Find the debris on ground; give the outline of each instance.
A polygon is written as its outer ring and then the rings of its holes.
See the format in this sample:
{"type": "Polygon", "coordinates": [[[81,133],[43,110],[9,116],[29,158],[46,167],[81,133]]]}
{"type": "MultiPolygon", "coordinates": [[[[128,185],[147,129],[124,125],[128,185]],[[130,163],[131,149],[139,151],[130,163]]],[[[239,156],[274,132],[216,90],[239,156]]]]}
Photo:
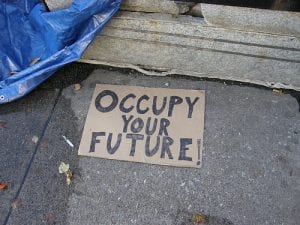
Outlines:
{"type": "Polygon", "coordinates": [[[39,62],[41,58],[40,58],[36,57],[38,58],[33,58],[30,63],[30,66],[32,66],[38,62],[38,60],[39,62]]]}
{"type": "Polygon", "coordinates": [[[59,172],[60,174],[65,173],[69,170],[70,170],[70,168],[69,164],[67,164],[63,162],[62,161],[59,167],[59,172]]]}
{"type": "Polygon", "coordinates": [[[205,215],[204,215],[200,213],[195,213],[193,216],[193,220],[194,224],[198,224],[196,225],[200,224],[204,224],[206,222],[206,218],[205,215]]]}
{"type": "Polygon", "coordinates": [[[6,182],[2,181],[0,181],[0,190],[4,190],[8,188],[8,184],[6,182]]]}
{"type": "Polygon", "coordinates": [[[32,142],[35,144],[37,144],[39,140],[39,136],[38,138],[35,134],[32,138],[32,142]]]}
{"type": "Polygon", "coordinates": [[[74,85],[74,89],[75,91],[79,91],[81,88],[81,84],[78,83],[74,85]]]}
{"type": "Polygon", "coordinates": [[[15,209],[20,208],[22,204],[21,200],[20,199],[16,199],[11,205],[12,208],[15,209]]]}
{"type": "Polygon", "coordinates": [[[69,170],[65,173],[66,175],[66,181],[69,186],[71,183],[71,179],[72,181],[73,174],[71,170],[69,170]]]}
{"type": "Polygon", "coordinates": [[[169,87],[170,84],[171,83],[167,82],[163,84],[167,87],[169,87]]]}
{"type": "Polygon", "coordinates": [[[283,94],[283,90],[281,89],[273,89],[273,92],[277,94],[283,94]]]}
{"type": "Polygon", "coordinates": [[[43,148],[48,149],[49,145],[49,142],[47,141],[43,141],[41,144],[41,148],[43,148]]]}
{"type": "Polygon", "coordinates": [[[27,107],[26,112],[31,113],[32,112],[32,108],[28,108],[27,107]]]}
{"type": "Polygon", "coordinates": [[[0,129],[3,128],[5,128],[6,124],[6,122],[5,121],[1,121],[0,119],[0,129]]]}
{"type": "Polygon", "coordinates": [[[54,213],[48,213],[46,216],[47,225],[54,225],[56,222],[55,223],[56,217],[54,213]]]}
{"type": "Polygon", "coordinates": [[[67,140],[66,136],[62,135],[62,136],[64,139],[68,144],[71,148],[74,148],[74,146],[72,142],[68,139],[67,140]]]}
{"type": "Polygon", "coordinates": [[[71,172],[69,164],[67,164],[63,162],[62,161],[59,167],[59,173],[61,174],[65,174],[66,178],[66,181],[69,186],[71,183],[71,182],[73,175],[72,170],[71,172]]]}

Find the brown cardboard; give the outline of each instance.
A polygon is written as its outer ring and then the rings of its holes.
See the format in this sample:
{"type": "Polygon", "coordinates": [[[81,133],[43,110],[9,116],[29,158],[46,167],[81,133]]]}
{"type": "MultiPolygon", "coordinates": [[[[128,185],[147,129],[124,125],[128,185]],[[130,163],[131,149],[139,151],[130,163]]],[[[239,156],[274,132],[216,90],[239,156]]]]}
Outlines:
{"type": "Polygon", "coordinates": [[[175,166],[184,167],[201,167],[204,123],[205,92],[200,90],[193,90],[158,88],[149,88],[133,86],[123,86],[115,85],[97,84],[93,94],[82,137],[78,153],[79,155],[146,163],[175,166]],[[163,98],[166,97],[166,106],[160,115],[158,111],[153,112],[153,101],[157,95],[157,109],[160,109],[163,104],[163,98]],[[131,115],[133,117],[128,124],[127,130],[123,128],[125,124],[122,116],[128,119],[131,115]],[[150,132],[155,119],[157,119],[157,126],[155,132],[150,132]],[[120,137],[119,147],[114,149],[108,148],[111,144],[113,148],[117,142],[118,135],[120,137]],[[146,125],[148,120],[151,121],[149,128],[146,134],[146,125]],[[125,96],[129,96],[123,100],[125,108],[120,107],[122,100],[125,96]],[[133,138],[137,138],[143,140],[136,140],[136,145],[134,149],[133,138]],[[152,151],[159,140],[157,151],[152,151]],[[191,105],[196,98],[200,98],[195,103],[193,107],[191,105]],[[160,124],[162,124],[161,132],[159,135],[160,124]],[[114,102],[112,95],[117,96],[114,102]],[[150,139],[150,148],[146,148],[148,145],[150,139]],[[137,109],[142,110],[137,113],[137,109]],[[163,125],[167,125],[164,130],[163,125]]]}

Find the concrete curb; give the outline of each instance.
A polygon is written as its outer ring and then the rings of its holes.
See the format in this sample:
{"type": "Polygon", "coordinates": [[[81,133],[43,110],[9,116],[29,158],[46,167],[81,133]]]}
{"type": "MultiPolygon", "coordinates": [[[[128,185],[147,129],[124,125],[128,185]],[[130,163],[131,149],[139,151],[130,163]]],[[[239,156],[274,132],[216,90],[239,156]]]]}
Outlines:
{"type": "MultiPolygon", "coordinates": [[[[294,89],[300,91],[300,13],[283,11],[267,10],[205,4],[197,4],[166,0],[161,1],[125,0],[121,7],[124,11],[120,11],[110,22],[100,35],[87,50],[81,61],[86,62],[132,68],[149,75],[159,75],[178,74],[208,78],[214,78],[253,83],[273,88],[294,89]]],[[[62,4],[57,0],[56,5],[62,4]]]]}
{"type": "Polygon", "coordinates": [[[159,71],[169,74],[175,73],[192,76],[232,80],[253,83],[273,88],[283,88],[300,90],[300,43],[297,37],[221,28],[208,25],[203,18],[198,18],[186,16],[173,16],[165,14],[151,14],[128,12],[120,12],[111,21],[99,36],[88,49],[82,59],[94,63],[116,65],[129,65],[143,69],[159,71]]]}
{"type": "Polygon", "coordinates": [[[300,13],[296,12],[280,11],[272,10],[268,10],[249,8],[235,7],[218,5],[206,4],[201,4],[201,11],[207,23],[213,26],[221,27],[225,28],[268,33],[275,34],[279,34],[300,37],[300,13]]]}

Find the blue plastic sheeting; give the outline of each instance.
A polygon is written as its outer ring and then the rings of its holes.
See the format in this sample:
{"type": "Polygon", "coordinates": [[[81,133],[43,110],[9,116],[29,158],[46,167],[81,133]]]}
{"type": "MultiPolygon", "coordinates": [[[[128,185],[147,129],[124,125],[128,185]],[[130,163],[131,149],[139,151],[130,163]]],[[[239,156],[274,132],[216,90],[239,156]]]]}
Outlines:
{"type": "Polygon", "coordinates": [[[27,94],[48,78],[59,68],[66,64],[79,59],[81,55],[97,34],[115,13],[118,10],[121,0],[74,0],[70,8],[47,12],[43,3],[39,0],[0,0],[0,103],[10,102],[27,94]]]}

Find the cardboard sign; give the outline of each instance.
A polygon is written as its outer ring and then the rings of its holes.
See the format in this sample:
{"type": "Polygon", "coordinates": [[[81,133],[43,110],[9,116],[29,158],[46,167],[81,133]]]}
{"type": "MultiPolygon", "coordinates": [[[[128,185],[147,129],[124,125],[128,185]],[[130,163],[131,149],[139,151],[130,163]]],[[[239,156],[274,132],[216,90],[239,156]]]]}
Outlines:
{"type": "Polygon", "coordinates": [[[138,162],[165,165],[185,167],[201,167],[204,121],[205,93],[199,90],[168,89],[162,88],[150,88],[131,86],[107,85],[97,84],[92,99],[86,121],[79,149],[79,155],[138,162]]]}

